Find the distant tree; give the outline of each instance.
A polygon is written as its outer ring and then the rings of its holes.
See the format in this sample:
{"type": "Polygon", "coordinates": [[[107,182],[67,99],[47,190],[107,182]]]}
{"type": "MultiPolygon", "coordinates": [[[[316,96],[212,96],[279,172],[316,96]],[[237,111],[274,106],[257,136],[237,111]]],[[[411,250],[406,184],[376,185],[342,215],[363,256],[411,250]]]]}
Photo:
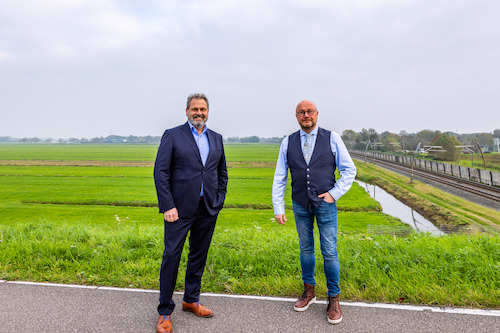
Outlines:
{"type": "Polygon", "coordinates": [[[500,138],[500,129],[495,129],[493,132],[493,136],[496,138],[500,138]]]}
{"type": "Polygon", "coordinates": [[[240,139],[241,142],[244,143],[257,143],[261,140],[258,139],[260,138],[256,136],[252,136],[248,137],[245,137],[240,139]]]}
{"type": "Polygon", "coordinates": [[[416,135],[413,133],[409,133],[404,130],[401,130],[398,136],[401,143],[401,149],[406,150],[411,150],[415,149],[418,143],[419,142],[415,142],[416,140],[416,135]]]}
{"type": "Polygon", "coordinates": [[[457,134],[455,136],[459,142],[461,142],[462,145],[466,145],[470,144],[471,140],[471,135],[469,134],[457,134]]]}
{"type": "Polygon", "coordinates": [[[431,154],[439,159],[447,161],[457,161],[459,154],[459,149],[454,146],[460,145],[460,142],[456,138],[456,137],[451,135],[447,133],[441,133],[431,144],[435,146],[442,146],[442,149],[447,151],[445,152],[435,152],[431,154]]]}
{"type": "Polygon", "coordinates": [[[442,132],[437,131],[427,130],[423,130],[416,133],[416,138],[418,142],[422,142],[422,145],[428,145],[432,143],[433,141],[437,140],[441,133],[442,132]]]}
{"type": "Polygon", "coordinates": [[[140,142],[140,138],[138,136],[130,135],[127,138],[127,142],[130,143],[136,143],[140,142]]]}
{"type": "Polygon", "coordinates": [[[381,142],[383,145],[382,149],[386,151],[391,151],[395,152],[400,150],[399,138],[396,134],[385,131],[380,136],[381,142]]]}
{"type": "Polygon", "coordinates": [[[272,137],[268,138],[259,138],[260,141],[259,142],[263,143],[280,144],[282,141],[284,137],[272,137]]]}
{"type": "Polygon", "coordinates": [[[357,136],[358,136],[356,132],[352,130],[348,129],[349,130],[344,130],[341,137],[347,147],[352,147],[355,145],[357,136]]]}
{"type": "Polygon", "coordinates": [[[405,141],[409,138],[410,134],[404,130],[401,130],[398,136],[399,136],[399,137],[401,141],[405,141]]]}
{"type": "Polygon", "coordinates": [[[371,142],[378,140],[378,135],[375,129],[371,128],[367,129],[363,128],[359,134],[361,138],[361,140],[366,142],[370,140],[371,142]]]}
{"type": "Polygon", "coordinates": [[[493,140],[494,136],[490,133],[478,133],[477,137],[478,139],[479,144],[482,146],[488,146],[493,145],[493,140]]]}

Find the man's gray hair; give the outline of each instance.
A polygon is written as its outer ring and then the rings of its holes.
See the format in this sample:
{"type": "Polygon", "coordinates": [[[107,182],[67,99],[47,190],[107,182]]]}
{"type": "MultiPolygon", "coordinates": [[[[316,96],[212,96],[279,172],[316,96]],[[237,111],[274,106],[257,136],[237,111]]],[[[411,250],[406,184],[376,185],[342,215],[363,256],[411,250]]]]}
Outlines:
{"type": "Polygon", "coordinates": [[[194,99],[204,99],[207,104],[207,109],[209,109],[209,103],[208,98],[204,95],[206,94],[200,93],[196,93],[188,96],[187,101],[187,108],[188,110],[190,106],[190,102],[194,99]]]}

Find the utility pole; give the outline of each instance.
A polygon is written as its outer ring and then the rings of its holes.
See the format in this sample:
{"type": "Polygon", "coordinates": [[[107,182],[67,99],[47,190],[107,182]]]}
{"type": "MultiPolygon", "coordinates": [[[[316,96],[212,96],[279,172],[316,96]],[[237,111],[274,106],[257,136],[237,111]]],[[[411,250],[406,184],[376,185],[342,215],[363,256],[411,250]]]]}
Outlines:
{"type": "MultiPolygon", "coordinates": [[[[472,149],[471,153],[471,166],[472,170],[474,168],[473,165],[473,155],[474,153],[472,149]]],[[[472,138],[471,143],[472,148],[474,147],[474,138],[472,138]]]]}
{"type": "Polygon", "coordinates": [[[365,150],[365,161],[364,161],[366,165],[367,157],[367,153],[368,149],[371,144],[371,142],[372,141],[368,140],[365,150]]]}
{"type": "Polygon", "coordinates": [[[414,166],[416,159],[416,157],[419,152],[421,144],[421,142],[419,142],[416,149],[415,150],[414,155],[412,160],[411,173],[410,183],[412,184],[414,179],[414,166]]]}
{"type": "Polygon", "coordinates": [[[486,169],[486,164],[483,152],[481,147],[477,141],[477,145],[481,154],[483,161],[483,165],[485,171],[486,169]]]}

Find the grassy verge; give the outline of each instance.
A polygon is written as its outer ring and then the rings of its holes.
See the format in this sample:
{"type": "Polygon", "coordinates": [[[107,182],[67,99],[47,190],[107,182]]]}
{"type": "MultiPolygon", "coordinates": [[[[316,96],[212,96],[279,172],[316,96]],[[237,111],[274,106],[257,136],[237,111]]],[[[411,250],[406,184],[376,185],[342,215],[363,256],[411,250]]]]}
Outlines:
{"type": "MultiPolygon", "coordinates": [[[[339,255],[342,264],[341,275],[342,299],[449,306],[462,306],[482,308],[498,308],[500,297],[500,241],[497,237],[457,235],[445,237],[434,237],[423,234],[414,234],[408,237],[384,236],[370,236],[359,234],[340,234],[339,239],[339,255]]],[[[92,285],[104,285],[121,287],[158,288],[158,273],[162,249],[162,227],[129,223],[106,227],[85,224],[53,223],[49,221],[0,227],[0,278],[10,280],[52,281],[92,285]]],[[[250,212],[247,220],[241,219],[240,225],[222,223],[216,230],[203,279],[203,291],[210,292],[273,295],[296,297],[301,293],[298,241],[293,223],[281,226],[267,218],[254,221],[250,212]]],[[[326,297],[325,281],[318,248],[317,288],[320,299],[326,297]]],[[[177,287],[182,290],[187,251],[183,252],[177,287]]]]}

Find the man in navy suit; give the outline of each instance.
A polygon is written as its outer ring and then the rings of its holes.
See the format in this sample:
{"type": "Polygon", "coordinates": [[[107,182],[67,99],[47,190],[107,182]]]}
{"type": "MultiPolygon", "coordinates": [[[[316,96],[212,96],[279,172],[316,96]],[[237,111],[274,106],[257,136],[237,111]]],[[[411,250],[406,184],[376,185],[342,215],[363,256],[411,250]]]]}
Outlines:
{"type": "Polygon", "coordinates": [[[165,131],[158,150],[154,171],[155,184],[158,198],[159,212],[164,214],[164,249],[160,273],[160,296],[158,308],[159,318],[157,326],[157,332],[172,332],[171,315],[175,306],[172,297],[175,288],[180,259],[187,234],[190,232],[189,243],[189,252],[185,277],[185,289],[182,307],[184,311],[190,311],[201,317],[211,317],[213,312],[199,303],[199,299],[202,276],[218,213],[222,209],[227,189],[228,178],[222,136],[206,127],[209,111],[209,103],[205,94],[193,94],[188,97],[186,113],[189,122],[165,131]]]}

